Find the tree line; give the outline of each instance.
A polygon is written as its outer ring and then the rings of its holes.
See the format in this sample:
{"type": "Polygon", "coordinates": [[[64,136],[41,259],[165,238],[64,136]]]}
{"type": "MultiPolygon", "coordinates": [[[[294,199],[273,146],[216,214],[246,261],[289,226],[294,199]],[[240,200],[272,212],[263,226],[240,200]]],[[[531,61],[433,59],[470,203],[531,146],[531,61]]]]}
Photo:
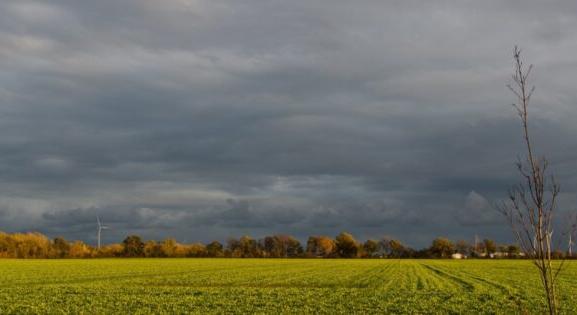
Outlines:
{"type": "MultiPolygon", "coordinates": [[[[51,239],[40,233],[16,233],[10,234],[0,232],[0,258],[87,258],[110,257],[221,257],[244,258],[436,258],[450,258],[457,253],[470,258],[522,258],[524,255],[516,245],[497,245],[493,240],[487,239],[474,244],[461,240],[455,242],[441,237],[434,239],[429,247],[417,250],[407,246],[397,239],[386,237],[379,240],[370,239],[360,243],[350,233],[342,232],[334,238],[326,236],[310,236],[305,245],[291,235],[273,235],[258,239],[247,236],[229,239],[224,244],[218,241],[214,241],[207,244],[198,243],[182,244],[171,238],[160,241],[144,240],[138,235],[127,236],[122,243],[110,244],[97,248],[80,241],[68,241],[61,237],[51,239]]],[[[557,258],[567,257],[566,253],[555,252],[557,258]]]]}

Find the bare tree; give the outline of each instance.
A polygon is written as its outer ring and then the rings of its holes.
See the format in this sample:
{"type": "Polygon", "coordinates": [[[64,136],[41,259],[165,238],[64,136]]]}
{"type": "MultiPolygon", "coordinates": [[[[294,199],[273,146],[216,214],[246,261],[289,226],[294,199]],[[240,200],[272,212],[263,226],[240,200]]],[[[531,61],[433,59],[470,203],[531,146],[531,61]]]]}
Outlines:
{"type": "Polygon", "coordinates": [[[559,274],[563,267],[563,262],[553,265],[552,253],[554,249],[552,244],[554,217],[556,202],[559,192],[559,186],[555,181],[554,176],[549,174],[548,170],[549,162],[545,157],[536,157],[529,132],[528,107],[535,87],[529,85],[528,80],[533,65],[525,66],[521,57],[521,50],[516,46],[513,53],[514,65],[513,84],[507,86],[518,99],[513,105],[521,121],[523,133],[523,139],[526,150],[526,155],[524,160],[520,158],[516,164],[522,179],[520,183],[509,191],[509,200],[500,204],[498,208],[507,218],[523,252],[531,258],[538,270],[546,298],[549,314],[558,314],[558,291],[557,281],[559,274]]]}

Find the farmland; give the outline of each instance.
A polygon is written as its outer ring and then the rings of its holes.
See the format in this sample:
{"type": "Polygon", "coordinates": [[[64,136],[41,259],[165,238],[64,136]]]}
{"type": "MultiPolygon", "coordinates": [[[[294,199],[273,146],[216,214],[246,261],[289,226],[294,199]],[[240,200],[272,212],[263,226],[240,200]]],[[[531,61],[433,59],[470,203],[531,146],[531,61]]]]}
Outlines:
{"type": "MultiPolygon", "coordinates": [[[[451,261],[447,260],[359,260],[299,259],[102,259],[80,260],[16,260],[6,259],[0,261],[0,313],[86,313],[91,314],[114,313],[285,313],[352,313],[535,313],[540,311],[539,298],[540,292],[538,279],[529,261],[485,260],[451,261]]],[[[577,313],[577,262],[570,261],[559,282],[564,290],[564,313],[577,313]]]]}

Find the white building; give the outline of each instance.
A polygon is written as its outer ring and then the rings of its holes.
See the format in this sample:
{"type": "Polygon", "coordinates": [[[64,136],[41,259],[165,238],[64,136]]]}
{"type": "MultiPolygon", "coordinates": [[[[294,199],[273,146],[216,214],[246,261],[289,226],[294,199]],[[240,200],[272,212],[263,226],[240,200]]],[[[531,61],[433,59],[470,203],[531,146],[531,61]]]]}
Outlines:
{"type": "Polygon", "coordinates": [[[465,259],[467,258],[466,255],[464,255],[460,253],[453,253],[451,256],[452,259],[465,259]]]}

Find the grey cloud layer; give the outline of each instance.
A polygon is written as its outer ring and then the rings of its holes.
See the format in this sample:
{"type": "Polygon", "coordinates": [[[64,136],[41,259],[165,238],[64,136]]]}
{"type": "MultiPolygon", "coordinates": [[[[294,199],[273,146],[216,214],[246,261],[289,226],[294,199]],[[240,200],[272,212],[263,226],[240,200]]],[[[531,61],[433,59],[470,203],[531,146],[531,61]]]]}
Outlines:
{"type": "Polygon", "coordinates": [[[577,43],[577,6],[574,1],[530,1],[438,2],[425,4],[415,1],[191,1],[85,1],[3,1],[0,5],[0,213],[0,230],[14,231],[34,229],[92,241],[91,219],[98,212],[116,227],[109,240],[133,230],[146,236],[207,240],[248,233],[256,236],[277,231],[300,236],[348,230],[367,238],[391,233],[416,245],[439,234],[459,238],[478,233],[505,240],[510,237],[489,208],[516,180],[513,162],[522,149],[514,113],[507,105],[513,100],[505,87],[511,70],[510,54],[513,44],[524,46],[527,58],[535,64],[535,93],[532,127],[543,152],[549,152],[563,188],[567,208],[577,190],[575,126],[577,93],[573,85],[577,43]]]}

